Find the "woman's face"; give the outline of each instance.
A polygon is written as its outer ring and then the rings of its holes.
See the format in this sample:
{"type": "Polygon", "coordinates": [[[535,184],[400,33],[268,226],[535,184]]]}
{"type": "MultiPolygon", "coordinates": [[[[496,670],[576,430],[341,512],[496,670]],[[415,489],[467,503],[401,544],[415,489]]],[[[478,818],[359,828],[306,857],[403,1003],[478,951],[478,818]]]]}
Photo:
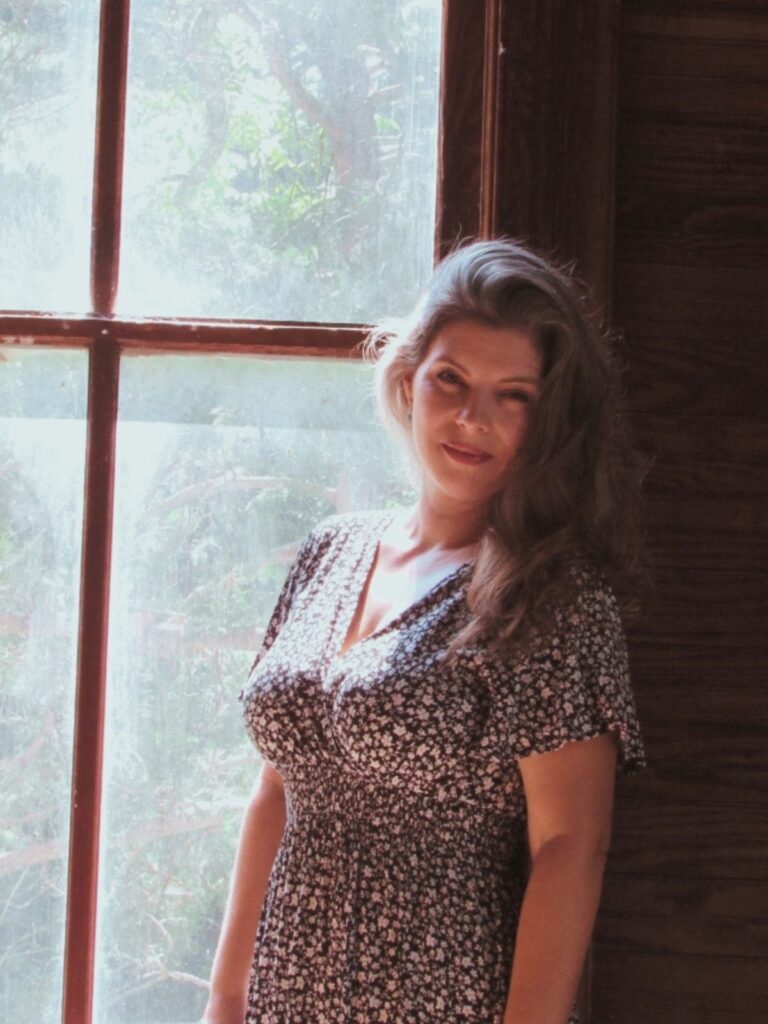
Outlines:
{"type": "Polygon", "coordinates": [[[469,319],[447,322],[435,335],[422,362],[404,384],[405,395],[411,407],[412,442],[422,471],[422,483],[429,498],[445,508],[467,509],[486,504],[501,487],[523,439],[532,405],[538,394],[541,372],[541,356],[530,334],[522,329],[492,327],[469,319]]]}

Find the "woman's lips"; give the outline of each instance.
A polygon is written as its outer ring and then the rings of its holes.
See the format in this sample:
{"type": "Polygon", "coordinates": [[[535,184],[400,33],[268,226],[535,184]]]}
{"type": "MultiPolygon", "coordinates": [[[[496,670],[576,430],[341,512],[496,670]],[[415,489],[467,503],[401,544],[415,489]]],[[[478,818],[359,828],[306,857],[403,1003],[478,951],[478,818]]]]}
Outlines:
{"type": "Polygon", "coordinates": [[[491,459],[493,455],[475,450],[469,450],[455,447],[443,442],[442,446],[448,455],[455,461],[465,464],[477,465],[491,459]]]}

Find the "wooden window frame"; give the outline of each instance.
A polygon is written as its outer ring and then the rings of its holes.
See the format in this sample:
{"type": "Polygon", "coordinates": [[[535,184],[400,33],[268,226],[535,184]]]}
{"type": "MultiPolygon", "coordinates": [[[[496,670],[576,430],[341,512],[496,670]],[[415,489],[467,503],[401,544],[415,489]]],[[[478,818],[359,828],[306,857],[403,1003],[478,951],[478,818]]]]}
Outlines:
{"type": "MultiPolygon", "coordinates": [[[[509,233],[563,260],[573,260],[581,274],[590,280],[596,302],[608,311],[613,219],[613,155],[618,1],[600,0],[588,5],[534,0],[443,0],[443,19],[435,251],[436,259],[459,239],[509,233]]],[[[354,357],[367,325],[189,318],[121,319],[113,314],[118,281],[130,7],[130,0],[101,0],[91,256],[91,314],[72,318],[40,312],[0,312],[0,343],[87,349],[89,356],[84,518],[79,619],[62,1024],[88,1024],[92,1021],[112,525],[120,358],[122,352],[252,353],[345,358],[354,357]]],[[[578,995],[584,1023],[589,1020],[590,953],[578,995]]]]}

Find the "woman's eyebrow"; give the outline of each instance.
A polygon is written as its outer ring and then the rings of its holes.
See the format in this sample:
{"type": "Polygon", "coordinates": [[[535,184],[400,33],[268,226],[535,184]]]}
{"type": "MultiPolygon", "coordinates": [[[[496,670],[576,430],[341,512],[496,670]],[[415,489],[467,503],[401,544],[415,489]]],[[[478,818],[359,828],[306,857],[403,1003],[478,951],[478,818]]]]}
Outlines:
{"type": "MultiPolygon", "coordinates": [[[[537,377],[523,376],[517,376],[515,377],[507,377],[499,380],[498,383],[502,384],[507,383],[527,383],[537,385],[541,383],[537,377]]],[[[449,363],[466,375],[470,375],[469,372],[462,364],[448,356],[437,354],[436,359],[437,361],[449,363]]]]}

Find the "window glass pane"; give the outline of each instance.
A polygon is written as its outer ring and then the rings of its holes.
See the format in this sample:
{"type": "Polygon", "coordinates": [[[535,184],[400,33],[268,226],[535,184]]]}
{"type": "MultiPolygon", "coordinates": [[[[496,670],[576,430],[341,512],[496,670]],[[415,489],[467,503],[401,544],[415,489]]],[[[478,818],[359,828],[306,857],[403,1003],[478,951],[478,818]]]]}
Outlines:
{"type": "Polygon", "coordinates": [[[89,307],[89,256],[95,109],[95,90],[99,5],[97,0],[11,0],[0,5],[0,275],[0,309],[86,311],[89,307]]]}
{"type": "Polygon", "coordinates": [[[121,312],[328,321],[367,322],[384,314],[406,312],[430,272],[433,253],[437,112],[441,0],[267,0],[257,3],[213,4],[198,0],[133,0],[121,285],[118,303],[121,312]]]}
{"type": "Polygon", "coordinates": [[[96,1024],[140,1024],[199,1020],[205,1001],[204,989],[220,927],[242,810],[258,769],[257,753],[246,737],[237,698],[298,541],[323,517],[334,512],[411,500],[399,459],[373,419],[369,368],[349,361],[175,355],[124,357],[121,380],[114,555],[112,582],[96,1004],[96,1024]]]}
{"type": "Polygon", "coordinates": [[[83,494],[87,360],[85,353],[0,348],[0,649],[0,1002],[5,1020],[58,1024],[61,1015],[62,971],[70,800],[70,788],[83,494]]]}

